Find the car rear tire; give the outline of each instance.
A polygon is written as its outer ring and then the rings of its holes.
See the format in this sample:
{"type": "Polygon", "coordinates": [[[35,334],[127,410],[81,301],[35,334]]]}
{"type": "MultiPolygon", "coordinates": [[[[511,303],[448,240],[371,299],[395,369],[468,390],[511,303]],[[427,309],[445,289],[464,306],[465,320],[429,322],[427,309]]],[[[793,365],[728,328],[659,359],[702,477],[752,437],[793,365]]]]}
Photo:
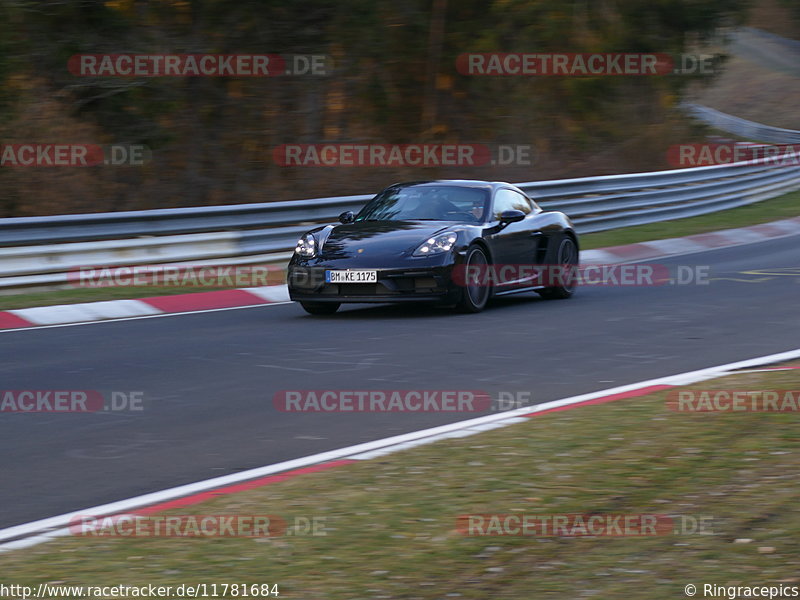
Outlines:
{"type": "Polygon", "coordinates": [[[477,271],[485,276],[486,272],[486,267],[489,263],[486,254],[482,248],[476,244],[468,248],[464,263],[465,270],[465,274],[464,288],[461,299],[457,306],[458,312],[471,313],[476,313],[482,311],[485,307],[491,294],[491,286],[486,282],[480,282],[480,275],[470,276],[470,267],[477,267],[477,271]]]}
{"type": "Polygon", "coordinates": [[[326,303],[304,302],[299,303],[305,311],[313,315],[333,315],[339,308],[341,303],[326,303]]]}
{"type": "Polygon", "coordinates": [[[555,267],[562,267],[557,271],[549,274],[548,278],[558,277],[557,285],[538,290],[537,293],[544,299],[568,299],[574,294],[577,283],[577,270],[579,263],[579,254],[577,244],[571,236],[566,234],[558,234],[551,242],[545,262],[548,269],[555,267]]]}

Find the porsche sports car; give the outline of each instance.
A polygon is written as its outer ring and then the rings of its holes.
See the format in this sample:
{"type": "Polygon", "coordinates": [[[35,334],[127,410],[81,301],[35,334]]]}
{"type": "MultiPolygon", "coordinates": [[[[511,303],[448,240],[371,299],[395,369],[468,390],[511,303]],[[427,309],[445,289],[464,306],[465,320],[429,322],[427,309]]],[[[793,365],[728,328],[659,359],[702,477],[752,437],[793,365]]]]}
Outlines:
{"type": "Polygon", "coordinates": [[[332,314],[344,303],[431,302],[454,306],[465,312],[480,312],[492,296],[532,291],[548,299],[569,298],[574,293],[579,255],[578,237],[570,220],[563,213],[544,211],[520,189],[507,183],[466,180],[439,180],[395,184],[380,192],[355,215],[349,211],[338,216],[341,224],[320,226],[304,234],[299,241],[289,264],[287,277],[290,296],[311,314],[332,314]],[[558,265],[558,277],[539,269],[524,268],[532,265],[558,265]]]}

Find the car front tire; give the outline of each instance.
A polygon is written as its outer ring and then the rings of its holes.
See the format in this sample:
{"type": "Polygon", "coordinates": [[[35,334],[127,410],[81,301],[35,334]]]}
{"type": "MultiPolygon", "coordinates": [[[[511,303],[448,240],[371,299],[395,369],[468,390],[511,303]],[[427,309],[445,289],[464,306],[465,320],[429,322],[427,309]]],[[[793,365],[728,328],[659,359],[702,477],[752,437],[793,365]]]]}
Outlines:
{"type": "Polygon", "coordinates": [[[480,275],[470,275],[470,267],[479,272],[484,274],[485,280],[486,268],[489,263],[485,252],[479,245],[473,245],[468,248],[464,263],[465,269],[465,278],[461,301],[457,305],[458,312],[471,313],[476,313],[482,311],[485,307],[491,294],[491,286],[484,281],[480,281],[480,275]]]}

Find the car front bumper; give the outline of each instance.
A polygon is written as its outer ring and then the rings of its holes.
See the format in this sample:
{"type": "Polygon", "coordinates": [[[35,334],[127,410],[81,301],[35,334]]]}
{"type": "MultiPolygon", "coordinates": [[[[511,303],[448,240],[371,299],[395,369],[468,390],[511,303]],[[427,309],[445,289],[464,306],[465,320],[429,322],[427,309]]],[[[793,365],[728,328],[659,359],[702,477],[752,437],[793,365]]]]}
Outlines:
{"type": "Polygon", "coordinates": [[[452,281],[452,265],[434,267],[377,269],[377,283],[352,283],[338,284],[325,282],[325,271],[330,269],[341,270],[342,266],[309,266],[289,265],[287,280],[290,298],[295,301],[311,302],[365,303],[420,302],[456,303],[460,299],[463,288],[456,286],[452,281]]]}

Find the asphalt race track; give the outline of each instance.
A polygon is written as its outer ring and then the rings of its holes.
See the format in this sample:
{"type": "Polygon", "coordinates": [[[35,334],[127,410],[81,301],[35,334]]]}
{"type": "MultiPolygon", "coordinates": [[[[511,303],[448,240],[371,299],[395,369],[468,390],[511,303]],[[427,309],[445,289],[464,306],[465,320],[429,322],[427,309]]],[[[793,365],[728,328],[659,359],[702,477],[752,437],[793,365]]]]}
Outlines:
{"type": "Polygon", "coordinates": [[[656,287],[583,287],[571,301],[543,301],[533,294],[498,300],[482,313],[468,316],[428,307],[363,305],[346,307],[333,317],[310,317],[294,304],[1,333],[3,390],[85,389],[145,392],[142,412],[75,414],[0,414],[3,454],[0,466],[0,528],[182,484],[479,415],[468,413],[311,414],[278,412],[272,405],[273,394],[279,390],[380,389],[531,391],[535,403],[800,347],[800,235],[782,239],[652,262],[674,265],[710,265],[709,285],[667,285],[656,287]]]}

